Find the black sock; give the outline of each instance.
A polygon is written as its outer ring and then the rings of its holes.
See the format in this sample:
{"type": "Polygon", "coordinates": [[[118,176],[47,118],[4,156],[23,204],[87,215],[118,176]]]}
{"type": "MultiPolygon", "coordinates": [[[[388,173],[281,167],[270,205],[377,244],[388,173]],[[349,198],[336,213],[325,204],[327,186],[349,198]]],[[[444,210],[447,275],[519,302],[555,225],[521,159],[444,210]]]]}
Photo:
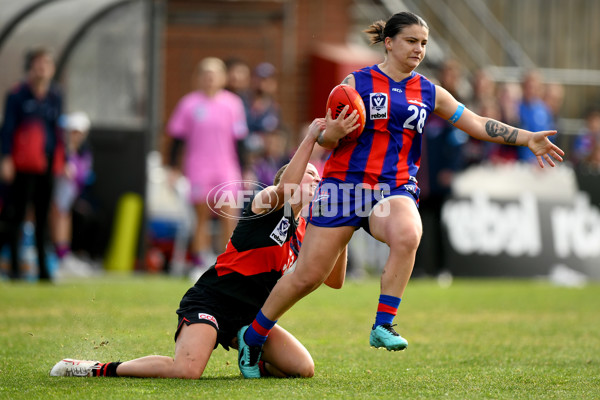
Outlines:
{"type": "Polygon", "coordinates": [[[93,372],[94,376],[113,377],[114,377],[118,376],[116,372],[117,367],[122,363],[120,362],[112,362],[108,363],[98,363],[99,369],[95,369],[93,372]]]}

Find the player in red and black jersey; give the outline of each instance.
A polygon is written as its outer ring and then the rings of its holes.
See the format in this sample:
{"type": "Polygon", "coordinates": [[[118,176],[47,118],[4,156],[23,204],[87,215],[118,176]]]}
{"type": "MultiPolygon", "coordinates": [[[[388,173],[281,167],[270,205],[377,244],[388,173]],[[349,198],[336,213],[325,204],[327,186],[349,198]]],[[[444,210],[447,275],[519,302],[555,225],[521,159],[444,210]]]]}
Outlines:
{"type": "MultiPolygon", "coordinates": [[[[316,119],[310,126],[309,131],[290,162],[277,173],[274,184],[260,191],[245,208],[224,253],[219,256],[215,265],[202,275],[193,287],[183,296],[178,310],[179,322],[175,337],[176,345],[175,358],[153,355],[126,362],[102,363],[95,361],[65,359],[57,363],[50,372],[50,376],[116,376],[182,378],[195,379],[200,378],[214,349],[220,344],[227,349],[231,346],[237,348],[236,334],[244,325],[248,325],[254,318],[275,284],[282,275],[293,271],[305,232],[306,222],[300,215],[301,211],[311,200],[321,177],[315,167],[308,162],[319,133],[325,128],[325,119],[316,119]]],[[[314,373],[314,363],[309,352],[296,338],[280,326],[275,326],[264,348],[260,364],[261,376],[286,377],[290,376],[311,377],[314,373]]],[[[340,288],[344,281],[346,266],[346,251],[342,252],[334,269],[325,282],[329,287],[340,288]]],[[[357,116],[342,122],[349,132],[354,128],[357,116]]]]}

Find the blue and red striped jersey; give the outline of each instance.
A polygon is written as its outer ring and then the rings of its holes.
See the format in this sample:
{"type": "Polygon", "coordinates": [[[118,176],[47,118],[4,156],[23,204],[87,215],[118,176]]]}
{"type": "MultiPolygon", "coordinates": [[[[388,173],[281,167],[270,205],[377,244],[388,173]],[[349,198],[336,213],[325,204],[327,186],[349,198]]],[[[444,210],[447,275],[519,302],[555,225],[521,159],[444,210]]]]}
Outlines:
{"type": "Polygon", "coordinates": [[[366,122],[364,130],[356,140],[341,140],[325,164],[323,176],[340,179],[341,181],[369,185],[375,188],[379,182],[395,188],[412,181],[416,181],[415,177],[420,164],[422,136],[426,120],[435,109],[435,85],[425,77],[415,72],[401,82],[396,82],[381,71],[376,64],[353,72],[356,89],[363,99],[366,110],[366,122]]]}

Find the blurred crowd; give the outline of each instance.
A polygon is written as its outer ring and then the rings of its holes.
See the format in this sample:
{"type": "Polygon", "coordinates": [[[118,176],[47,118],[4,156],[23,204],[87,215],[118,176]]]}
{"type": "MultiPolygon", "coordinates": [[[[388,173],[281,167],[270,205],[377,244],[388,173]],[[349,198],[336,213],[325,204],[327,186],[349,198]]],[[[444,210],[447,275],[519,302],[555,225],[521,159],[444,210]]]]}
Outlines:
{"type": "MultiPolygon", "coordinates": [[[[266,61],[252,66],[237,57],[225,60],[209,57],[200,61],[196,70],[196,86],[180,100],[167,121],[163,159],[172,183],[183,175],[190,183],[187,197],[195,222],[189,241],[187,257],[189,268],[200,272],[212,264],[218,254],[223,251],[236,223],[236,219],[216,217],[207,203],[207,193],[215,186],[225,181],[251,181],[270,186],[278,169],[286,163],[305,134],[309,122],[294,133],[283,120],[278,97],[278,70],[266,61]]],[[[71,253],[72,225],[70,213],[93,175],[91,151],[86,137],[91,123],[85,112],[65,113],[62,109],[62,98],[58,95],[50,101],[49,93],[60,93],[52,82],[54,69],[52,57],[41,49],[39,55],[30,55],[25,69],[26,77],[20,87],[37,101],[37,117],[48,127],[45,154],[54,160],[56,150],[64,151],[67,161],[60,171],[53,171],[47,164],[39,171],[31,171],[6,164],[7,159],[15,160],[15,145],[10,144],[16,130],[14,109],[6,108],[2,128],[2,213],[0,217],[0,244],[11,250],[10,266],[4,265],[3,272],[15,280],[23,276],[19,266],[21,256],[17,245],[23,236],[23,225],[52,218],[52,230],[48,234],[52,245],[52,253],[59,261],[58,274],[86,275],[90,271],[71,253]],[[14,204],[33,203],[36,214],[14,204]],[[40,94],[31,89],[39,86],[44,88],[40,94]]],[[[540,71],[532,70],[524,73],[520,82],[496,82],[484,68],[469,75],[457,61],[449,59],[439,66],[437,75],[428,77],[437,81],[456,98],[478,114],[533,131],[561,129],[560,120],[566,90],[562,85],[543,81],[540,71]]],[[[418,178],[421,189],[421,213],[439,221],[442,204],[450,194],[454,177],[468,167],[479,164],[535,163],[528,149],[477,141],[439,117],[432,115],[424,135],[421,167],[418,178]]],[[[569,162],[576,168],[600,170],[600,107],[592,107],[583,115],[585,124],[566,148],[569,162]]],[[[47,264],[45,249],[47,224],[36,222],[37,259],[47,264]]],[[[321,173],[329,152],[316,145],[311,161],[321,173]]],[[[39,279],[49,279],[48,266],[39,268],[39,279]]],[[[431,234],[439,243],[442,233],[438,223],[431,234]]],[[[444,255],[440,253],[433,265],[442,266],[444,255]]],[[[13,88],[6,98],[15,97],[13,88]]]]}
{"type": "MultiPolygon", "coordinates": [[[[561,140],[560,144],[567,152],[566,163],[577,170],[585,169],[600,172],[600,105],[590,107],[583,116],[585,124],[576,135],[561,135],[561,112],[565,97],[565,87],[559,83],[545,82],[539,71],[534,69],[525,72],[519,82],[496,82],[485,68],[474,72],[469,79],[461,64],[455,60],[449,59],[440,65],[435,79],[456,98],[479,115],[492,118],[530,131],[557,130],[560,135],[550,137],[551,141],[561,140]]],[[[421,265],[426,265],[425,272],[435,274],[446,267],[440,219],[443,204],[451,194],[454,178],[468,167],[479,165],[533,164],[537,165],[536,159],[526,147],[509,146],[475,140],[434,114],[424,133],[423,154],[418,178],[421,189],[421,212],[425,225],[429,219],[428,234],[423,236],[423,241],[430,241],[435,249],[421,265]]]]}
{"type": "MultiPolygon", "coordinates": [[[[559,83],[545,82],[539,71],[534,69],[525,72],[520,82],[495,82],[485,68],[473,72],[472,79],[468,80],[461,64],[449,58],[439,68],[437,80],[459,100],[476,113],[531,131],[554,130],[559,132],[559,136],[552,136],[551,140],[562,140],[561,145],[567,152],[566,162],[575,168],[583,166],[594,169],[599,169],[598,156],[600,149],[600,105],[592,106],[583,115],[584,125],[573,138],[561,134],[561,112],[565,95],[565,87],[559,83]]],[[[425,200],[438,200],[449,194],[453,175],[473,165],[484,163],[496,164],[511,163],[536,163],[533,154],[524,147],[502,145],[475,140],[434,114],[425,133],[424,150],[421,173],[419,181],[425,200]]]]}

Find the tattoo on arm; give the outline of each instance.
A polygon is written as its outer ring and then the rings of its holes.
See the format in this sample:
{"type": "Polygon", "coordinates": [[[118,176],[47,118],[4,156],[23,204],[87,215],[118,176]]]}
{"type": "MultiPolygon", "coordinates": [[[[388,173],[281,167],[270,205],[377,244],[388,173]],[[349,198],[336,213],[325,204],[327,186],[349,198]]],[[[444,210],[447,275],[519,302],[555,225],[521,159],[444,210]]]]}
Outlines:
{"type": "Polygon", "coordinates": [[[349,84],[350,79],[350,75],[348,75],[342,82],[342,84],[349,84]]]}
{"type": "Polygon", "coordinates": [[[518,129],[512,128],[506,125],[502,124],[497,121],[493,120],[487,120],[485,127],[487,133],[490,137],[494,138],[499,136],[503,138],[505,143],[515,144],[517,139],[518,133],[518,129]]]}

